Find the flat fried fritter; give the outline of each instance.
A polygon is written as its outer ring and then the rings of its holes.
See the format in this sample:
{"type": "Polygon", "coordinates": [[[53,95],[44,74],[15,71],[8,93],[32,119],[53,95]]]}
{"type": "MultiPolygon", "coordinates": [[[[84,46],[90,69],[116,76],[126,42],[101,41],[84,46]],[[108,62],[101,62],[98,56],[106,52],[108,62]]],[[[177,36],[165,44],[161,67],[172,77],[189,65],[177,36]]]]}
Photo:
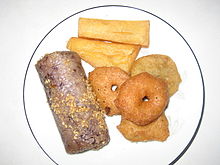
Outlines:
{"type": "Polygon", "coordinates": [[[121,121],[120,125],[117,126],[118,129],[127,140],[135,142],[146,141],[154,141],[152,140],[159,141],[164,141],[168,138],[169,134],[168,121],[164,113],[158,118],[158,119],[151,123],[147,125],[143,126],[139,126],[127,120],[123,119],[121,121]]]}
{"type": "Polygon", "coordinates": [[[181,78],[177,69],[175,62],[168,56],[164,55],[153,54],[151,55],[145,56],[138,59],[133,63],[131,70],[131,76],[133,76],[143,72],[147,72],[151,74],[156,77],[158,77],[164,80],[168,85],[169,95],[171,96],[178,90],[180,82],[181,82],[181,78]]]}

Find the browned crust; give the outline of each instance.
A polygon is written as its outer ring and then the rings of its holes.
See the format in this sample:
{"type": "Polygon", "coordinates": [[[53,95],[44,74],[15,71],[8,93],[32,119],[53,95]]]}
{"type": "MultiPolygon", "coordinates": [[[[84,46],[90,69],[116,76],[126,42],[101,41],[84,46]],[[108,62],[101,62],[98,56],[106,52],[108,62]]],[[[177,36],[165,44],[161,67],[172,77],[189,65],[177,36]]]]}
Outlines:
{"type": "Polygon", "coordinates": [[[176,65],[174,61],[168,56],[166,55],[156,54],[152,54],[140,58],[135,61],[132,66],[131,71],[131,75],[133,76],[143,72],[147,72],[156,77],[158,77],[162,79],[166,82],[168,86],[169,96],[172,96],[177,90],[178,92],[179,85],[181,82],[182,81],[176,65]]]}
{"type": "Polygon", "coordinates": [[[122,84],[119,92],[118,96],[115,101],[116,106],[120,109],[123,118],[133,122],[138,125],[145,125],[155,120],[163,113],[168,102],[168,93],[167,84],[162,80],[151,75],[146,72],[145,73],[141,73],[128,79],[125,83],[122,84]],[[144,96],[145,97],[149,100],[147,101],[143,101],[144,96]]]}
{"type": "Polygon", "coordinates": [[[115,100],[119,92],[120,87],[129,77],[129,75],[124,71],[119,68],[115,67],[97,67],[99,68],[95,68],[92,72],[89,73],[89,80],[97,97],[99,102],[103,109],[105,109],[108,116],[111,116],[120,114],[120,113],[119,109],[115,106],[114,100],[115,100]],[[116,90],[112,90],[112,86],[116,86],[117,87],[116,90]]]}
{"type": "Polygon", "coordinates": [[[158,119],[151,123],[147,125],[143,126],[139,126],[135,124],[130,121],[123,119],[122,120],[120,124],[120,125],[117,126],[118,129],[126,139],[133,142],[150,141],[155,141],[153,140],[160,141],[164,141],[168,138],[169,134],[169,126],[168,121],[164,113],[158,118],[158,119]]]}

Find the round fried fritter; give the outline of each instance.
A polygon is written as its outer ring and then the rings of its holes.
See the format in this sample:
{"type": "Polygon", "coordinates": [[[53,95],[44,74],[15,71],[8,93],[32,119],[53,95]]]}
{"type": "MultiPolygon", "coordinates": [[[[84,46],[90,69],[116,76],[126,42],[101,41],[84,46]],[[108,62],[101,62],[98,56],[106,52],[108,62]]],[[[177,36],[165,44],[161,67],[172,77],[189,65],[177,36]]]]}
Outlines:
{"type": "Polygon", "coordinates": [[[167,85],[162,79],[158,78],[157,78],[146,72],[138,74],[132,77],[131,77],[122,84],[120,88],[119,93],[115,101],[115,105],[120,111],[123,118],[133,122],[138,125],[145,125],[150,123],[157,119],[164,111],[167,105],[169,99],[168,94],[168,90],[167,85]]]}
{"type": "Polygon", "coordinates": [[[89,73],[89,80],[94,91],[102,108],[105,109],[107,115],[110,116],[116,115],[120,114],[120,112],[116,106],[115,107],[114,101],[116,98],[118,94],[121,84],[125,82],[129,77],[129,76],[126,72],[121,69],[117,67],[98,67],[93,70],[93,71],[89,73]]]}
{"type": "Polygon", "coordinates": [[[178,71],[175,63],[169,56],[163,55],[152,54],[152,55],[145,56],[138,59],[133,63],[131,71],[131,75],[133,76],[143,72],[147,72],[151,74],[164,80],[168,85],[168,89],[170,97],[171,96],[178,90],[180,82],[181,82],[181,78],[178,71]]]}
{"type": "Polygon", "coordinates": [[[154,140],[159,141],[165,141],[169,135],[168,121],[164,113],[158,118],[158,119],[151,123],[144,126],[139,126],[135,124],[130,121],[123,119],[121,121],[120,125],[117,126],[118,129],[127,140],[135,142],[146,141],[150,141],[154,140]]]}

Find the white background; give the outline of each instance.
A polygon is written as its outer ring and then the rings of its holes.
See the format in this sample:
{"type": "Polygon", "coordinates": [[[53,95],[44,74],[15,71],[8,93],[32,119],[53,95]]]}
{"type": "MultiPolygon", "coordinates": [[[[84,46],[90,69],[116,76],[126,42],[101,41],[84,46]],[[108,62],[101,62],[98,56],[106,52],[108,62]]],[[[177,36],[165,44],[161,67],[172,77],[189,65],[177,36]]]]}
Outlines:
{"type": "MultiPolygon", "coordinates": [[[[40,0],[36,1],[26,0],[1,0],[0,3],[0,65],[1,83],[0,87],[1,95],[1,105],[0,124],[1,128],[0,135],[0,164],[8,165],[15,164],[23,165],[36,164],[54,165],[40,149],[33,137],[27,124],[23,108],[22,91],[24,75],[29,60],[34,50],[40,41],[51,28],[66,17],[81,10],[95,6],[111,4],[134,6],[148,11],[157,15],[163,18],[179,31],[189,43],[198,59],[204,76],[206,94],[206,98],[204,115],[200,129],[194,141],[188,150],[176,164],[181,165],[191,165],[198,164],[202,165],[211,164],[220,164],[219,154],[220,152],[220,127],[219,120],[220,110],[218,93],[220,90],[218,86],[220,82],[218,70],[219,70],[220,52],[218,46],[220,42],[220,33],[219,29],[220,23],[220,1],[214,0],[189,0],[179,1],[171,0],[165,1],[123,0],[114,1],[112,0],[107,1],[99,0],[76,0],[54,1],[50,0],[46,1],[40,0]]],[[[148,164],[147,159],[145,164],[148,164]]]]}

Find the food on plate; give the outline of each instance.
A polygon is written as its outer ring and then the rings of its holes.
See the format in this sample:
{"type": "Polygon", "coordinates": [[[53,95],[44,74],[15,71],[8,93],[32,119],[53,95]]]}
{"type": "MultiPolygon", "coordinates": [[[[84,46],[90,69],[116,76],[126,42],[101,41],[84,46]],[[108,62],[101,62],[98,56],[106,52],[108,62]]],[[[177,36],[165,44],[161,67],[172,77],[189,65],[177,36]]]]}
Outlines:
{"type": "Polygon", "coordinates": [[[158,78],[155,77],[146,72],[138,74],[132,77],[127,80],[121,85],[119,93],[115,101],[116,106],[120,111],[123,118],[127,120],[131,121],[137,125],[145,125],[150,123],[157,119],[164,111],[168,103],[169,98],[168,96],[168,92],[167,85],[162,79],[158,78]]]}
{"type": "Polygon", "coordinates": [[[101,109],[97,103],[95,96],[86,78],[84,70],[81,64],[81,59],[76,53],[68,51],[58,51],[46,55],[41,59],[37,62],[36,67],[41,81],[44,87],[49,104],[65,147],[67,153],[72,154],[82,152],[89,150],[97,150],[105,146],[109,141],[109,136],[107,126],[104,119],[104,113],[101,109]]]}
{"type": "Polygon", "coordinates": [[[181,82],[181,78],[175,63],[170,57],[165,55],[153,54],[154,55],[150,55],[142,57],[138,59],[133,63],[131,71],[131,75],[133,76],[143,72],[147,72],[153,75],[162,79],[168,84],[168,89],[170,97],[171,96],[177,91],[181,82]]]}
{"type": "Polygon", "coordinates": [[[157,54],[153,54],[142,57],[136,60],[141,48],[149,48],[149,41],[150,21],[146,20],[139,21],[117,20],[110,20],[86,18],[80,18],[78,24],[78,37],[71,37],[66,46],[70,51],[57,51],[46,55],[37,62],[36,67],[38,73],[41,81],[44,87],[48,102],[67,153],[72,154],[79,153],[90,150],[96,150],[100,149],[109,143],[110,139],[108,129],[105,120],[105,114],[109,116],[117,115],[121,115],[121,123],[116,127],[126,139],[133,142],[150,141],[165,141],[169,135],[169,124],[165,114],[165,110],[168,104],[170,97],[178,90],[181,79],[175,63],[169,56],[157,54]],[[94,70],[88,73],[88,80],[82,66],[81,59],[94,67],[94,70]]]}
{"type": "Polygon", "coordinates": [[[78,53],[81,58],[88,63],[94,67],[101,67],[105,66],[109,67],[113,66],[118,67],[127,72],[129,72],[132,64],[136,58],[140,49],[140,46],[115,43],[111,43],[107,42],[99,41],[92,40],[73,37],[68,41],[67,48],[70,50],[78,53]]]}
{"type": "Polygon", "coordinates": [[[102,108],[105,109],[107,115],[110,116],[117,115],[121,113],[115,105],[114,101],[116,98],[119,92],[120,87],[129,77],[129,75],[124,71],[117,67],[98,67],[93,70],[93,71],[89,73],[89,77],[88,78],[95,93],[102,108]]]}
{"type": "Polygon", "coordinates": [[[169,134],[168,121],[164,113],[159,117],[159,118],[149,124],[143,126],[139,126],[128,120],[124,119],[122,119],[120,125],[117,126],[118,129],[126,139],[134,142],[147,141],[154,141],[152,140],[160,141],[164,141],[168,138],[169,134]]]}
{"type": "Polygon", "coordinates": [[[147,20],[140,21],[116,20],[93,19],[89,18],[81,18],[79,19],[78,30],[78,35],[79,37],[96,39],[100,40],[104,40],[128,44],[133,44],[140,45],[143,47],[149,47],[149,38],[150,22],[147,20]]]}

